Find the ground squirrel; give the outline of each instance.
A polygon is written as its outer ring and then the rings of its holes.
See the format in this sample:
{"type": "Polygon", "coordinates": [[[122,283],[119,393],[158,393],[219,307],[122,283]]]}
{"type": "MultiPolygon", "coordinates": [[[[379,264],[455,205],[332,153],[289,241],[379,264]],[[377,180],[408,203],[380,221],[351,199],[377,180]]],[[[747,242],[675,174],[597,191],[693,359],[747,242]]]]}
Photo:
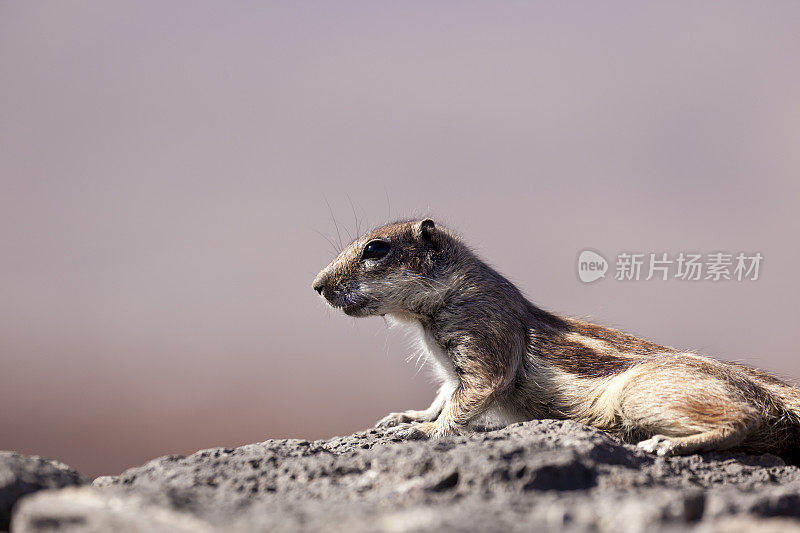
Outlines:
{"type": "Polygon", "coordinates": [[[659,345],[609,328],[545,312],[527,300],[515,285],[481,260],[453,232],[427,219],[419,221],[401,221],[382,226],[353,241],[315,279],[312,287],[333,306],[352,316],[383,315],[418,327],[422,345],[441,382],[436,399],[427,410],[392,413],[377,423],[404,438],[434,438],[457,434],[471,427],[498,427],[520,421],[547,418],[572,419],[605,430],[654,454],[665,455],[732,449],[795,455],[800,441],[800,390],[759,370],[659,345]]]}

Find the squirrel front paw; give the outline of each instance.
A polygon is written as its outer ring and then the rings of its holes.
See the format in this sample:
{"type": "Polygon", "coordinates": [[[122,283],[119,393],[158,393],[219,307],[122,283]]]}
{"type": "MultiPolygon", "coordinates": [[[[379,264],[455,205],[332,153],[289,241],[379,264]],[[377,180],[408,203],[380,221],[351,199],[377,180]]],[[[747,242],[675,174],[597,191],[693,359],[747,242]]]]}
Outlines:
{"type": "Polygon", "coordinates": [[[458,428],[435,422],[422,422],[413,424],[403,424],[390,429],[388,432],[391,436],[407,440],[422,440],[435,439],[460,434],[463,432],[458,428]]]}
{"type": "Polygon", "coordinates": [[[399,425],[414,422],[422,422],[426,420],[426,413],[423,411],[418,411],[410,410],[408,411],[391,413],[380,420],[375,424],[375,428],[386,428],[395,427],[399,425]]]}
{"type": "Polygon", "coordinates": [[[406,440],[425,440],[437,437],[436,436],[436,427],[435,423],[429,422],[423,422],[421,423],[413,424],[405,423],[394,427],[390,429],[389,434],[394,437],[406,440]]]}

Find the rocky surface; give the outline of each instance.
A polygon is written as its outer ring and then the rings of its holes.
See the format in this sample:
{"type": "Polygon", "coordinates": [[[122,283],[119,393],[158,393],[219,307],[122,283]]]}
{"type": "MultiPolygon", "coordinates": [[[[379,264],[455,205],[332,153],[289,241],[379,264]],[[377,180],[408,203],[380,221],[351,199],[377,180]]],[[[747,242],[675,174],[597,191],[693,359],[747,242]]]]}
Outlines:
{"type": "Polygon", "coordinates": [[[800,531],[800,469],[773,455],[709,454],[675,458],[657,458],[620,443],[598,431],[573,422],[544,420],[517,424],[501,430],[428,442],[400,442],[379,429],[327,441],[273,440],[232,449],[208,449],[186,457],[166,456],[112,477],[97,478],[91,487],[41,492],[23,499],[15,510],[12,532],[72,531],[385,531],[530,531],[539,529],[569,531],[753,531],[800,531]]]}
{"type": "Polygon", "coordinates": [[[64,464],[35,456],[26,456],[14,452],[0,451],[0,531],[8,531],[13,505],[24,496],[45,489],[51,489],[88,483],[88,480],[64,464]]]}

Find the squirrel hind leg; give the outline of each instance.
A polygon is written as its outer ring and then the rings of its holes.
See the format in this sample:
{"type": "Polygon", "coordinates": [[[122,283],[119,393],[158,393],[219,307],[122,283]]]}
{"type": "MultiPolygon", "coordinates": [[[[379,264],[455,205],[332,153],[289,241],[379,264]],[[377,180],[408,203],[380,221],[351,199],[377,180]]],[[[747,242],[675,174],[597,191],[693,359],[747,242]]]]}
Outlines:
{"type": "Polygon", "coordinates": [[[732,428],[720,428],[685,436],[669,436],[657,434],[650,438],[639,442],[637,447],[647,452],[661,456],[686,455],[698,452],[717,451],[724,451],[740,445],[752,431],[754,424],[750,423],[744,423],[732,428]]]}

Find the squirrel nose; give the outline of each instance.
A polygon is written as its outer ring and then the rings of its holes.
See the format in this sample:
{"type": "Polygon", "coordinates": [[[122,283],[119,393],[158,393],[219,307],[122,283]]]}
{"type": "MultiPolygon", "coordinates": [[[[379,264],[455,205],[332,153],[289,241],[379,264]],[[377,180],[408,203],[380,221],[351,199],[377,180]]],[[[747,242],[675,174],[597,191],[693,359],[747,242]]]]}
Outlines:
{"type": "Polygon", "coordinates": [[[314,281],[312,285],[312,287],[317,293],[321,295],[323,290],[325,287],[325,281],[323,277],[322,276],[318,276],[314,281]]]}

